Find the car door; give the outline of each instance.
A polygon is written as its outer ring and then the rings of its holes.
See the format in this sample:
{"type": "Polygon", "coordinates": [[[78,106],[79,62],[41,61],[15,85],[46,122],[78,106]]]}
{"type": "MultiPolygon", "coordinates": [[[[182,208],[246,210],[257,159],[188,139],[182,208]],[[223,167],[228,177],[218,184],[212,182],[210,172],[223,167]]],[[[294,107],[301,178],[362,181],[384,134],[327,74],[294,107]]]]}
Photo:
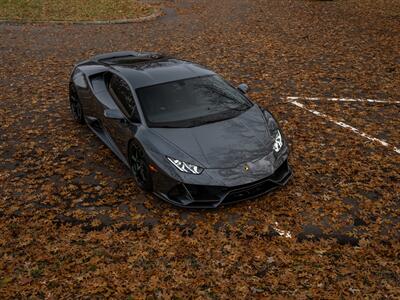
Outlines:
{"type": "Polygon", "coordinates": [[[123,118],[109,118],[103,115],[103,122],[104,126],[119,149],[123,153],[126,158],[127,156],[127,145],[129,141],[134,135],[140,123],[140,118],[138,114],[134,97],[128,83],[120,76],[114,73],[110,73],[107,77],[106,81],[107,89],[109,93],[117,105],[117,106],[124,116],[123,118]]]}

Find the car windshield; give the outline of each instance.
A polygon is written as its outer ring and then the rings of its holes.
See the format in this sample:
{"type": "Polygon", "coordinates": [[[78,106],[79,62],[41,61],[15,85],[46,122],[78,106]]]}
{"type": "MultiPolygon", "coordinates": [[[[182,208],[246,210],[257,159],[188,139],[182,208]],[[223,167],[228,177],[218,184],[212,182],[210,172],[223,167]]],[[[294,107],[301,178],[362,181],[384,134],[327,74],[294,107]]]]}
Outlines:
{"type": "Polygon", "coordinates": [[[207,76],[187,79],[146,87],[140,88],[136,90],[142,109],[149,127],[192,127],[232,118],[240,114],[252,106],[251,102],[240,92],[230,85],[217,75],[207,76]]]}

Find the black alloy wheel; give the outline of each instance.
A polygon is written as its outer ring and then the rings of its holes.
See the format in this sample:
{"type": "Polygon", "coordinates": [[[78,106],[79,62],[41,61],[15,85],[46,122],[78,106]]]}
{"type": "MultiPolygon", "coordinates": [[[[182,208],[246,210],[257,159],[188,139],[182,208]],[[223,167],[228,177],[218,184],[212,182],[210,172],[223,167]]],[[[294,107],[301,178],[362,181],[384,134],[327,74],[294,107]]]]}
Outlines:
{"type": "Polygon", "coordinates": [[[84,115],[81,102],[79,98],[78,94],[74,85],[72,83],[70,84],[69,93],[70,109],[73,116],[74,120],[81,124],[85,123],[84,119],[84,115]]]}
{"type": "Polygon", "coordinates": [[[132,142],[130,146],[129,155],[129,162],[131,170],[134,176],[135,180],[139,187],[146,191],[152,191],[152,187],[153,187],[151,174],[148,165],[148,160],[144,151],[142,147],[136,142],[132,142]]]}

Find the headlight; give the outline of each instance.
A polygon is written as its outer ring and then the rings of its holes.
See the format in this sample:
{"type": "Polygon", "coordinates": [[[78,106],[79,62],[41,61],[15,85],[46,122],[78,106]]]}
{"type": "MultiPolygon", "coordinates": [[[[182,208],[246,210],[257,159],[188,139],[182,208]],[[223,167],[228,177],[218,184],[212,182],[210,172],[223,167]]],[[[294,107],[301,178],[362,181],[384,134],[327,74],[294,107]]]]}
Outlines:
{"type": "Polygon", "coordinates": [[[197,175],[201,174],[203,170],[203,168],[197,166],[189,163],[178,160],[173,158],[167,157],[168,160],[180,171],[185,173],[189,173],[197,175]]]}
{"type": "Polygon", "coordinates": [[[273,150],[278,153],[281,149],[283,145],[283,138],[280,132],[279,127],[276,121],[272,115],[272,114],[265,110],[264,109],[264,114],[266,118],[267,122],[268,132],[269,130],[270,136],[274,139],[273,150]]]}
{"type": "Polygon", "coordinates": [[[283,140],[281,134],[279,130],[277,130],[274,139],[273,149],[275,152],[279,152],[283,145],[283,140]]]}

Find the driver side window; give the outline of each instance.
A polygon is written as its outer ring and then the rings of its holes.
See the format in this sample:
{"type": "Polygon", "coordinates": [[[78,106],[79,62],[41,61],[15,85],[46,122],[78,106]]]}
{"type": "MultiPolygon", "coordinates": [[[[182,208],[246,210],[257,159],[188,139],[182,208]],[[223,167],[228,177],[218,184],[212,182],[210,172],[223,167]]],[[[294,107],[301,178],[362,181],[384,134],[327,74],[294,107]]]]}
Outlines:
{"type": "Polygon", "coordinates": [[[121,105],[124,112],[128,117],[134,121],[138,121],[140,122],[135,103],[134,99],[128,84],[125,80],[115,74],[111,74],[109,79],[108,88],[113,98],[121,105]]]}

